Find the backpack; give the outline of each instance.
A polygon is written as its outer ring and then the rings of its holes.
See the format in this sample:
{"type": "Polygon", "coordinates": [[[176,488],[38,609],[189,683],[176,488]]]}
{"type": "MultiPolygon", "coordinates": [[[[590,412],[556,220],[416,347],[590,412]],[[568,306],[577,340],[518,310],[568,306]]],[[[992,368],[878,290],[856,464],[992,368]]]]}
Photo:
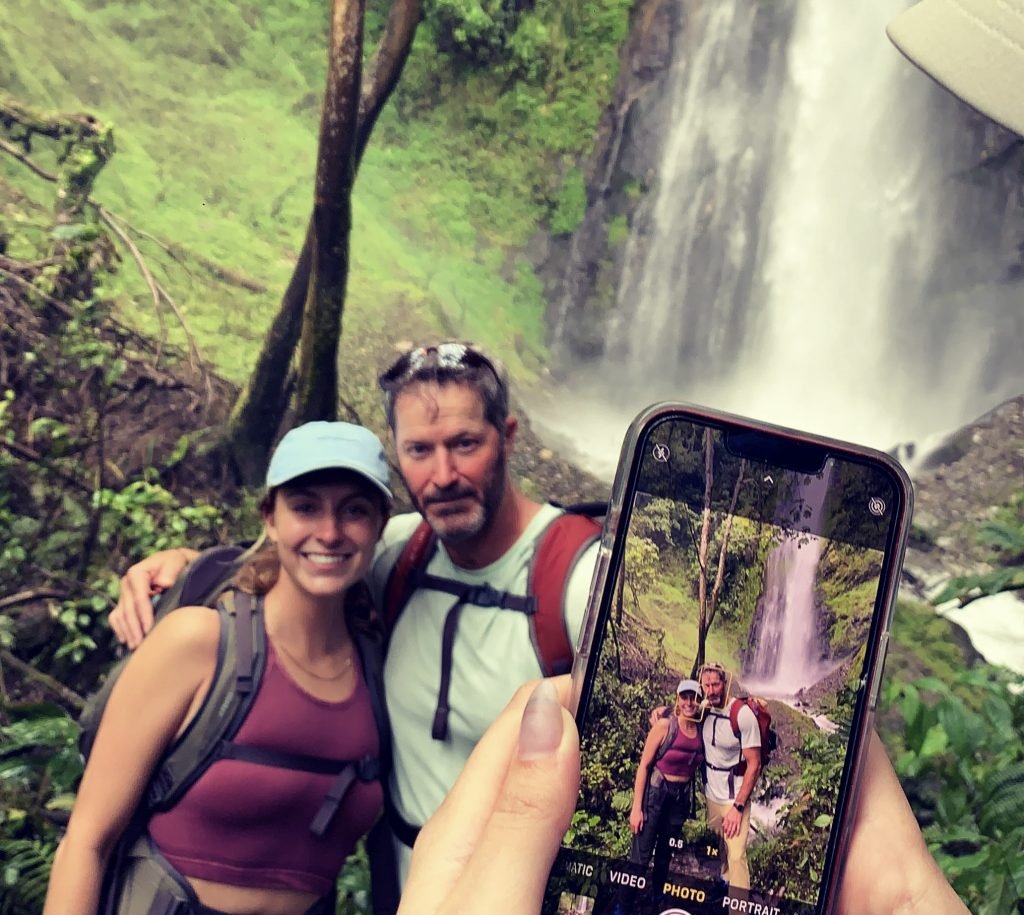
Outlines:
{"type": "Polygon", "coordinates": [[[564,509],[537,538],[528,571],[527,594],[519,595],[498,591],[488,584],[477,586],[456,580],[428,574],[426,568],[437,547],[437,537],[425,520],[420,523],[402,549],[385,587],[382,613],[387,631],[393,632],[401,613],[415,591],[421,589],[439,590],[458,597],[445,619],[442,649],[441,685],[432,730],[433,739],[444,741],[448,735],[448,696],[451,674],[451,656],[459,616],[464,605],[499,608],[525,613],[528,618],[533,647],[544,677],[570,672],[575,652],[564,623],[564,598],[570,574],[580,557],[600,537],[601,525],[592,517],[608,510],[605,503],[588,503],[564,509]]]}
{"type": "MultiPolygon", "coordinates": [[[[231,588],[242,549],[236,546],[219,546],[202,553],[161,597],[157,609],[158,620],[179,606],[212,605],[220,617],[221,631],[214,678],[198,712],[181,736],[169,746],[155,768],[144,795],[107,868],[103,887],[104,913],[146,913],[156,906],[189,900],[186,887],[148,839],[145,828],[152,813],[169,810],[216,760],[231,758],[302,771],[335,774],[335,779],[309,826],[317,836],[325,834],[354,781],[385,780],[384,770],[390,760],[390,735],[383,700],[383,646],[359,625],[348,626],[365,674],[379,736],[380,754],[356,760],[334,760],[234,744],[232,740],[252,707],[266,663],[267,646],[262,614],[262,599],[231,588]]],[[[87,760],[112,688],[128,661],[126,657],[113,668],[102,687],[89,699],[81,717],[80,749],[87,760]]],[[[379,872],[382,880],[390,879],[386,861],[379,872]]]]}
{"type": "MultiPolygon", "coordinates": [[[[169,611],[182,606],[214,606],[217,598],[227,585],[236,570],[236,562],[243,552],[241,546],[223,545],[208,549],[186,568],[170,587],[156,598],[155,622],[161,620],[169,611]]],[[[78,741],[79,750],[86,761],[89,757],[100,721],[113,687],[130,658],[129,654],[114,665],[99,688],[89,696],[79,717],[80,733],[78,741]]]]}
{"type": "MultiPolygon", "coordinates": [[[[741,740],[741,735],[738,717],[740,709],[744,706],[748,707],[754,714],[758,725],[760,736],[760,763],[762,771],[770,761],[772,753],[777,749],[778,741],[777,733],[772,726],[772,719],[766,699],[758,697],[749,696],[734,699],[730,707],[729,716],[730,725],[735,736],[741,740]]],[[[740,762],[732,769],[736,775],[743,775],[746,770],[746,761],[742,754],[742,742],[740,762]]]]}

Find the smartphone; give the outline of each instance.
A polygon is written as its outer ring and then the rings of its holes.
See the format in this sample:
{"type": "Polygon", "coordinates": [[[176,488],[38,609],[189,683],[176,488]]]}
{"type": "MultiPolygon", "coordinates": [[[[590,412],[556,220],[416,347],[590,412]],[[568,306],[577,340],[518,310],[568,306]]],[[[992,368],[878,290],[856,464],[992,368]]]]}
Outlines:
{"type": "Polygon", "coordinates": [[[643,411],[629,428],[613,486],[588,612],[573,672],[573,702],[581,737],[582,771],[577,809],[549,879],[543,915],[692,915],[733,912],[748,915],[827,915],[836,901],[860,766],[875,711],[912,504],[911,482],[896,460],[873,450],[689,405],[660,403],[643,411]]]}

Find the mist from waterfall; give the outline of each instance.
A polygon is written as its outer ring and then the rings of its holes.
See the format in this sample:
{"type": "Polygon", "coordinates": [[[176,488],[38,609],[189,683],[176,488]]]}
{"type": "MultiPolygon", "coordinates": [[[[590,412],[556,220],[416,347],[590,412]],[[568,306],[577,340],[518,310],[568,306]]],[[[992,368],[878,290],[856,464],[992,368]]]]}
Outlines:
{"type": "Polygon", "coordinates": [[[529,403],[532,418],[574,444],[594,470],[609,473],[629,419],[643,406],[661,398],[695,402],[882,447],[946,432],[1024,389],[1019,290],[998,276],[998,247],[1009,204],[959,176],[972,165],[976,152],[951,99],[905,62],[884,36],[884,24],[905,5],[898,0],[866,0],[857,4],[801,0],[777,7],[791,15],[789,39],[769,53],[755,18],[759,5],[721,0],[712,4],[693,4],[674,59],[670,125],[656,187],[634,219],[616,304],[607,321],[604,360],[562,368],[567,382],[545,402],[529,403]]]}

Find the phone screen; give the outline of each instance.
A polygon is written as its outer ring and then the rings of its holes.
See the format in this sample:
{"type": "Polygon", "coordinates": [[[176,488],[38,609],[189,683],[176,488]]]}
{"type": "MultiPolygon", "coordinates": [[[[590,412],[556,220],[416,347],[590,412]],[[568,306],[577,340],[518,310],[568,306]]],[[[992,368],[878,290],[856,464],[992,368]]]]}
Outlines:
{"type": "Polygon", "coordinates": [[[770,915],[823,912],[836,883],[829,878],[844,820],[854,758],[873,710],[909,497],[898,467],[869,455],[727,422],[669,414],[639,432],[627,471],[621,468],[611,511],[619,511],[604,573],[599,571],[579,663],[586,667],[579,712],[583,771],[577,811],[556,862],[545,900],[544,915],[691,915],[724,912],[770,915]]]}

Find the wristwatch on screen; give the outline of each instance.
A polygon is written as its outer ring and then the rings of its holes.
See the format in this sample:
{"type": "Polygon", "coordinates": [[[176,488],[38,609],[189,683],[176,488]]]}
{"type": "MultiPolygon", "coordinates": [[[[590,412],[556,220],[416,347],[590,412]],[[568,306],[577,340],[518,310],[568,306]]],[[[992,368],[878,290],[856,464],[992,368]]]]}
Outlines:
{"type": "Polygon", "coordinates": [[[734,802],[734,806],[738,811],[742,813],[744,811],[745,805],[744,803],[734,802]]]}

